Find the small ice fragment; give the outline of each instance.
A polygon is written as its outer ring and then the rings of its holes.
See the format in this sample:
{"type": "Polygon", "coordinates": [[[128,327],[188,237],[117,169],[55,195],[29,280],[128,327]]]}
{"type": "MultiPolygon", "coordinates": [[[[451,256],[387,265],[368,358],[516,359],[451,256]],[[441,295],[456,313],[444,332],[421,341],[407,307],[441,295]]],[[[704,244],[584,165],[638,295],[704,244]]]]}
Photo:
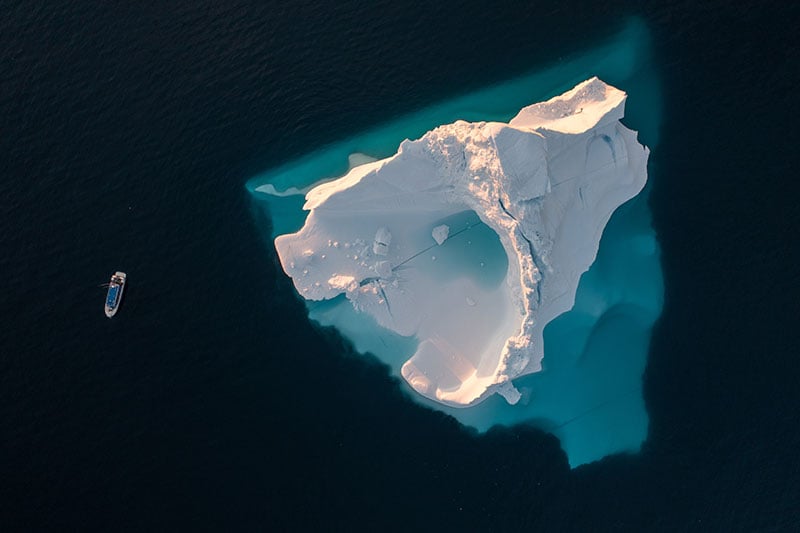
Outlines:
{"type": "Polygon", "coordinates": [[[359,285],[355,278],[351,276],[345,275],[334,275],[328,279],[328,286],[333,289],[343,290],[348,292],[352,292],[358,289],[359,285]]]}
{"type": "Polygon", "coordinates": [[[450,230],[449,226],[445,225],[440,225],[433,228],[432,232],[432,236],[438,245],[442,245],[449,235],[449,230],[450,230]]]}
{"type": "Polygon", "coordinates": [[[383,256],[387,255],[389,246],[392,238],[391,234],[386,227],[380,227],[376,232],[373,244],[373,250],[374,254],[383,256]]]}
{"type": "Polygon", "coordinates": [[[476,305],[476,303],[473,299],[468,296],[467,295],[466,300],[467,305],[472,307],[476,305]]]}
{"type": "Polygon", "coordinates": [[[372,162],[376,161],[376,158],[370,156],[362,153],[354,152],[356,153],[351,153],[348,157],[349,169],[351,170],[356,167],[372,162]]]}

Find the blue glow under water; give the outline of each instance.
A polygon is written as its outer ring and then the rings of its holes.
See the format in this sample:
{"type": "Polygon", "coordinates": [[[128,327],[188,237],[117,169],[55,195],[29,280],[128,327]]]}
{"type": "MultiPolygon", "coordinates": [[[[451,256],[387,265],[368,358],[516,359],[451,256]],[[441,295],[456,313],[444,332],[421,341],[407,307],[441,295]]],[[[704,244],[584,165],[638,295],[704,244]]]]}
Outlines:
{"type": "MultiPolygon", "coordinates": [[[[643,193],[616,211],[605,230],[595,264],[581,279],[574,308],[550,323],[544,331],[545,355],[542,372],[517,379],[514,384],[523,392],[523,399],[513,407],[496,395],[471,408],[455,409],[425,399],[406,386],[412,396],[424,404],[449,413],[463,423],[483,431],[496,424],[531,423],[558,436],[572,466],[594,461],[614,452],[636,452],[647,435],[648,419],[642,396],[642,375],[648,353],[651,329],[663,306],[663,285],[658,248],[647,205],[647,187],[643,193]]],[[[461,119],[470,121],[489,120],[508,121],[520,108],[558,94],[593,75],[629,93],[625,123],[640,133],[639,139],[652,149],[656,146],[660,116],[658,82],[648,63],[648,35],[643,25],[634,19],[618,37],[580,56],[541,71],[433,106],[327,147],[253,178],[246,186],[271,214],[273,235],[296,231],[305,221],[302,195],[279,197],[261,193],[256,188],[268,182],[280,191],[293,187],[301,188],[345,173],[349,154],[362,153],[378,158],[391,156],[404,138],[417,138],[435,126],[461,119]]],[[[399,336],[378,327],[370,317],[356,313],[343,295],[328,302],[307,302],[310,318],[323,325],[334,325],[361,352],[370,352],[390,366],[395,376],[416,347],[416,340],[399,336]]],[[[476,234],[476,247],[488,252],[494,239],[476,234]]]]}

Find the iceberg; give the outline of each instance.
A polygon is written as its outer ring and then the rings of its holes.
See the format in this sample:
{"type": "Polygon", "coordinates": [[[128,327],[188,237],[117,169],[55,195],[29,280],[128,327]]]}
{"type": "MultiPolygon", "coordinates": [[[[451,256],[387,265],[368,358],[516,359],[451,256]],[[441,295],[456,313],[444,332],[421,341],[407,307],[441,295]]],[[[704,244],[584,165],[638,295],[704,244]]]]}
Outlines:
{"type": "MultiPolygon", "coordinates": [[[[580,278],[573,307],[542,327],[544,340],[538,345],[541,371],[534,371],[538,355],[532,350],[527,367],[514,379],[493,385],[471,405],[453,401],[452,376],[435,376],[437,385],[424,396],[403,378],[420,346],[418,335],[404,336],[382,325],[379,312],[373,315],[348,298],[348,290],[381,289],[392,276],[399,287],[390,286],[388,304],[393,306],[392,291],[404,290],[401,279],[424,278],[436,288],[448,284],[454,290],[431,316],[477,312],[483,320],[468,323],[484,331],[461,328],[467,338],[483,338],[484,346],[469,346],[465,353],[487,355],[476,376],[485,380],[493,366],[490,347],[499,361],[507,340],[521,332],[508,324],[522,325],[523,316],[509,285],[509,258],[505,225],[499,231],[486,223],[477,200],[464,201],[465,210],[438,218],[429,213],[409,238],[389,216],[375,218],[356,240],[332,239],[304,261],[328,261],[330,249],[344,248],[347,261],[363,260],[360,249],[371,254],[367,267],[373,274],[365,278],[339,271],[327,278],[340,294],[330,299],[304,299],[310,321],[322,327],[335,327],[357,352],[378,358],[399,380],[397,385],[419,404],[449,414],[461,423],[482,432],[496,425],[528,424],[556,435],[573,468],[618,452],[637,452],[647,436],[649,422],[642,389],[652,327],[662,311],[664,290],[659,247],[648,203],[650,183],[661,178],[657,160],[650,162],[650,176],[644,190],[615,210],[602,233],[595,260],[580,278]],[[436,399],[437,389],[442,390],[447,400],[436,399]]],[[[459,120],[487,125],[537,130],[509,123],[531,102],[549,100],[593,75],[630,93],[623,106],[607,115],[611,125],[624,110],[624,123],[632,125],[650,148],[657,146],[662,108],[657,70],[652,63],[648,31],[639,19],[630,19],[613,35],[579,54],[559,59],[548,66],[469,92],[455,95],[361,131],[352,132],[283,162],[252,177],[247,183],[257,221],[272,247],[276,236],[300,232],[311,214],[303,209],[311,189],[346,175],[367,174],[380,167],[400,164],[389,160],[413,156],[396,154],[399,145],[419,144],[430,130],[465,127],[459,120]]],[[[535,295],[554,296],[555,280],[547,276],[546,254],[537,258],[542,279],[535,295]]],[[[513,166],[513,159],[500,153],[498,167],[509,175],[527,170],[513,166]]],[[[565,139],[577,134],[554,131],[547,126],[533,135],[565,139]]],[[[592,156],[608,144],[600,135],[580,157],[592,156]]],[[[562,126],[589,128],[585,115],[562,122],[562,126]]],[[[555,244],[548,259],[555,260],[570,251],[555,244]]],[[[503,193],[504,206],[517,217],[516,209],[503,193]]],[[[431,327],[429,317],[419,316],[424,327],[431,327]]],[[[539,116],[537,120],[550,122],[558,116],[539,116]]],[[[578,188],[578,201],[589,190],[578,188]]],[[[545,318],[540,305],[536,321],[545,318]]],[[[434,347],[450,348],[435,339],[434,347]]],[[[403,215],[389,208],[383,214],[403,215]]],[[[455,337],[457,347],[468,340],[455,337]]],[[[616,152],[618,159],[631,153],[616,152]]]]}
{"type": "Polygon", "coordinates": [[[404,140],[395,156],[375,161],[363,161],[341,178],[317,185],[306,192],[303,209],[310,212],[301,230],[276,237],[275,244],[282,267],[302,297],[315,302],[345,297],[356,312],[367,315],[382,328],[417,342],[415,352],[402,364],[401,375],[420,395],[452,407],[470,407],[497,393],[513,405],[522,398],[512,379],[542,370],[545,325],[574,306],[579,279],[595,260],[603,230],[615,209],[639,193],[646,183],[649,150],[638,142],[636,133],[622,124],[627,94],[594,77],[547,101],[525,107],[508,122],[457,122],[435,128],[416,140],[404,140]],[[499,246],[471,246],[474,240],[495,239],[499,246]]]}

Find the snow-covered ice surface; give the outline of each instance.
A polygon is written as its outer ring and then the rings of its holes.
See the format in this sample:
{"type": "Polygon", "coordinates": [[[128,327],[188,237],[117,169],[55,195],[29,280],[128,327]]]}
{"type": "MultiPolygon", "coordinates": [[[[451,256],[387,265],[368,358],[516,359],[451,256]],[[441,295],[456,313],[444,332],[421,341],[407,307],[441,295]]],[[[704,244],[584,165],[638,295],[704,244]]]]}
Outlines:
{"type": "Polygon", "coordinates": [[[301,231],[276,237],[275,244],[283,268],[304,299],[327,300],[344,294],[357,311],[371,315],[380,326],[420,342],[415,353],[402,367],[402,376],[419,394],[456,407],[470,406],[495,392],[514,404],[521,397],[510,381],[522,375],[541,370],[544,326],[572,307],[579,278],[594,261],[602,232],[613,211],[642,190],[646,180],[647,149],[637,142],[636,134],[621,124],[626,94],[595,77],[548,101],[526,107],[507,124],[497,122],[457,123],[441,126],[414,141],[404,141],[396,156],[356,167],[340,179],[322,184],[307,192],[304,209],[311,211],[301,231]],[[432,235],[443,253],[467,246],[473,225],[467,225],[448,239],[449,227],[441,219],[469,210],[497,234],[507,257],[507,269],[501,283],[488,285],[455,261],[444,271],[437,265],[426,235],[432,235]]]}
{"type": "MultiPolygon", "coordinates": [[[[322,156],[333,160],[339,148],[277,170],[273,180],[253,179],[247,188],[267,204],[279,237],[275,240],[282,266],[309,303],[310,317],[324,325],[333,324],[361,350],[376,354],[421,394],[466,423],[484,430],[495,423],[531,422],[558,434],[573,466],[616,451],[636,451],[646,434],[647,418],[641,396],[641,379],[652,324],[660,312],[662,289],[657,247],[645,201],[627,203],[608,227],[598,254],[598,244],[613,210],[639,192],[646,181],[647,150],[637,142],[636,134],[620,123],[625,107],[625,94],[593,77],[570,91],[543,103],[525,107],[507,123],[458,121],[432,130],[415,141],[403,141],[398,154],[378,161],[364,156],[350,157],[350,171],[340,179],[309,188],[314,179],[298,169],[313,169],[318,180],[330,177],[318,169],[322,156]],[[309,216],[297,215],[304,195],[309,216]],[[286,178],[288,168],[298,175],[291,184],[286,178]],[[597,255],[597,264],[582,277],[597,255]]],[[[638,114],[651,145],[657,134],[657,88],[645,64],[646,32],[634,23],[615,42],[535,79],[561,79],[591,64],[598,74],[642,91],[638,114]]],[[[518,91],[531,80],[509,83],[505,91],[518,91]]],[[[486,92],[494,97],[503,88],[486,92]]]]}

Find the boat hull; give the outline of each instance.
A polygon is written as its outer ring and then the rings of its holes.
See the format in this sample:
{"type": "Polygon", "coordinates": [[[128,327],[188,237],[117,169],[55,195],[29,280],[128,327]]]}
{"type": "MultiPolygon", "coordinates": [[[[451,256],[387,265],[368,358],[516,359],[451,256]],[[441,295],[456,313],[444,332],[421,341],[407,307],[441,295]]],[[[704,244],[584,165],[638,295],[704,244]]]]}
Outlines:
{"type": "Polygon", "coordinates": [[[111,318],[116,314],[119,308],[124,291],[127,275],[123,272],[116,272],[111,278],[105,303],[104,310],[107,317],[111,318]]]}

